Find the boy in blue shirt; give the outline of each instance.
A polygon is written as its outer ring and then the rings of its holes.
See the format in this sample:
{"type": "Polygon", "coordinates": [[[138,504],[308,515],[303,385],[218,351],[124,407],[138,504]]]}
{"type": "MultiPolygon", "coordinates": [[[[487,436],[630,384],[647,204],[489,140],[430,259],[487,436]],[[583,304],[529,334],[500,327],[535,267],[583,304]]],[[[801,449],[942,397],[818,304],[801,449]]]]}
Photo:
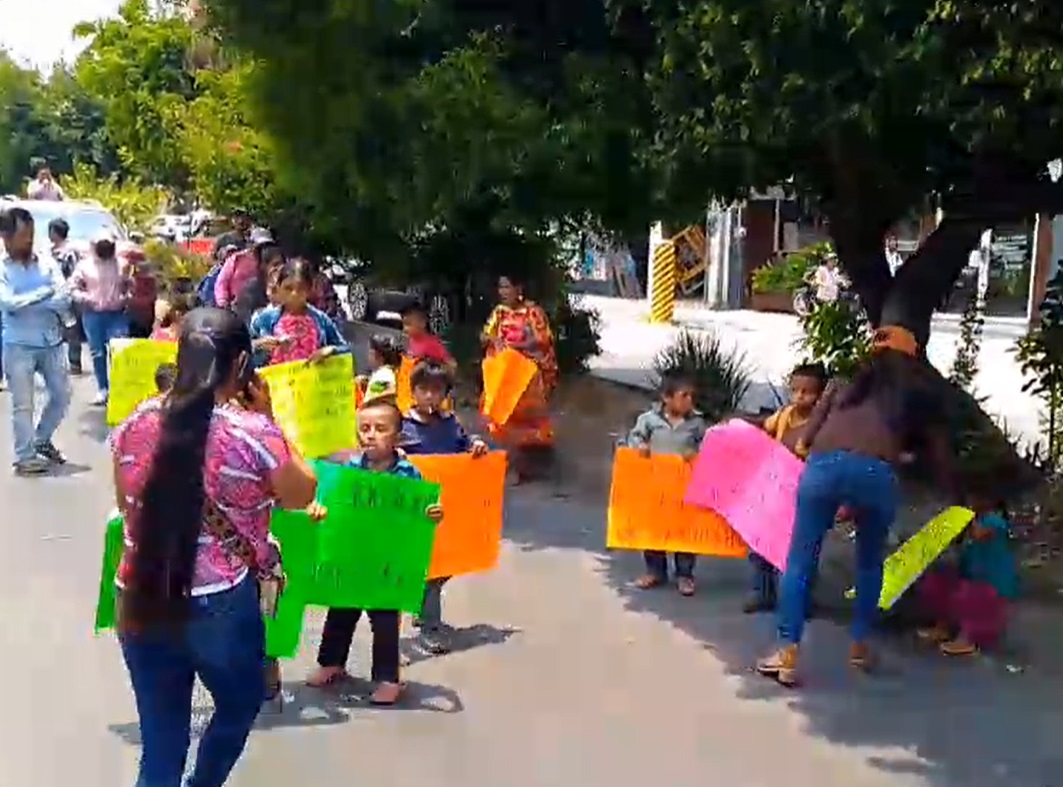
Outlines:
{"type": "MultiPolygon", "coordinates": [[[[422,473],[397,451],[402,419],[401,414],[393,402],[385,397],[379,397],[364,404],[358,414],[358,432],[361,449],[345,462],[349,466],[373,472],[387,473],[405,478],[420,479],[422,473]]],[[[399,674],[400,662],[400,610],[366,610],[373,632],[371,680],[377,685],[369,700],[375,705],[393,705],[402,693],[399,674]]],[[[319,668],[307,681],[310,686],[323,687],[347,676],[346,665],[355,629],[364,610],[332,608],[327,613],[318,654],[319,668]]],[[[327,516],[326,508],[315,501],[306,510],[313,520],[319,521],[327,516]]],[[[443,515],[442,507],[438,504],[429,506],[425,513],[435,523],[441,522],[443,515]]]]}
{"type": "MultiPolygon", "coordinates": [[[[441,409],[451,390],[451,372],[441,363],[434,361],[423,361],[414,367],[410,379],[413,408],[403,416],[401,447],[408,455],[470,453],[476,457],[484,456],[489,450],[487,444],[478,437],[469,437],[455,415],[441,409]]],[[[421,613],[413,622],[421,631],[421,646],[426,652],[438,655],[449,652],[450,646],[446,639],[447,629],[442,620],[441,598],[443,586],[450,577],[430,579],[426,586],[421,613]]]]}

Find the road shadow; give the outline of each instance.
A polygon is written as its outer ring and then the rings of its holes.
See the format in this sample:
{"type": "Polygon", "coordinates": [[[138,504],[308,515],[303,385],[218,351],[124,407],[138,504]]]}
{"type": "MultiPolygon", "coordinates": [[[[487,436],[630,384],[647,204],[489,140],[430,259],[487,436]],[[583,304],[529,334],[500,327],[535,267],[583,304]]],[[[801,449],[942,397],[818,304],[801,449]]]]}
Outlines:
{"type": "Polygon", "coordinates": [[[77,417],[78,430],[80,434],[98,443],[107,443],[111,430],[106,423],[106,413],[104,408],[90,408],[79,413],[77,417]]]}
{"type": "MultiPolygon", "coordinates": [[[[347,722],[360,712],[383,712],[416,711],[451,714],[464,712],[464,705],[456,691],[443,686],[415,681],[406,682],[403,697],[393,706],[375,706],[368,700],[374,688],[368,680],[352,677],[325,689],[314,688],[301,681],[290,681],[283,684],[280,698],[265,702],[254,726],[256,731],[290,728],[308,728],[333,726],[347,722]]],[[[213,705],[209,693],[202,685],[197,683],[193,697],[191,732],[193,740],[201,738],[213,715],[213,705]]],[[[109,730],[130,746],[141,746],[142,742],[139,724],[134,722],[109,725],[109,730]]]]}
{"type": "Polygon", "coordinates": [[[489,624],[477,624],[462,628],[453,628],[445,635],[449,650],[445,653],[432,653],[423,646],[419,636],[406,637],[401,640],[401,651],[404,658],[404,666],[410,666],[432,659],[442,659],[469,651],[479,647],[504,644],[514,635],[522,633],[522,629],[511,627],[500,628],[489,624]]]}
{"type": "MultiPolygon", "coordinates": [[[[718,658],[735,684],[737,697],[750,702],[784,702],[791,711],[801,716],[804,730],[835,745],[868,750],[867,763],[885,772],[917,776],[933,787],[1003,787],[1063,785],[1063,754],[1056,739],[1063,726],[1063,692],[1031,671],[1014,673],[999,659],[980,657],[967,661],[948,661],[933,651],[919,651],[906,640],[880,633],[876,640],[883,653],[883,669],[875,676],[858,675],[846,667],[848,632],[835,620],[817,618],[809,623],[802,652],[803,687],[796,691],[784,689],[750,671],[755,659],[774,645],[774,615],[743,615],[741,605],[750,578],[747,561],[700,558],[697,566],[698,594],[692,598],[680,597],[670,585],[651,591],[636,590],[631,583],[644,570],[640,553],[605,551],[605,507],[575,501],[555,502],[545,491],[526,488],[508,493],[505,537],[521,550],[574,549],[595,555],[601,578],[632,612],[652,615],[691,637],[718,658]]],[[[845,603],[832,604],[828,596],[828,615],[844,616],[845,603]]]]}

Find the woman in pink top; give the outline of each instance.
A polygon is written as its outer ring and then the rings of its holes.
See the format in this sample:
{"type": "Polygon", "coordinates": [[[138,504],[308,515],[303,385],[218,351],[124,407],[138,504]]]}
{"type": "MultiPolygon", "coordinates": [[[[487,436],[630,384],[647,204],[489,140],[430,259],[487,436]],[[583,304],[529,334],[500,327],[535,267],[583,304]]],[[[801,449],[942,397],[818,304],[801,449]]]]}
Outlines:
{"type": "Polygon", "coordinates": [[[226,258],[216,281],[214,291],[215,303],[220,307],[232,308],[240,293],[260,275],[261,257],[261,249],[274,244],[273,236],[268,230],[257,228],[250,233],[250,246],[246,249],[233,254],[226,258]]]}
{"type": "Polygon", "coordinates": [[[93,404],[100,405],[106,404],[109,387],[107,360],[107,348],[111,340],[128,336],[129,322],[125,309],[131,282],[125,265],[116,255],[116,238],[106,232],[95,239],[90,254],[78,262],[70,278],[71,294],[74,302],[80,306],[83,326],[89,347],[99,394],[93,404]]]}
{"type": "Polygon", "coordinates": [[[143,747],[138,784],[180,785],[188,750],[193,685],[196,675],[211,693],[216,711],[199,745],[196,767],[186,785],[221,787],[241,754],[266,692],[263,678],[264,630],[255,576],[274,570],[278,556],[267,535],[271,507],[304,508],[313,499],[316,483],[313,473],[273,422],[268,388],[250,371],[251,342],[247,327],[228,310],[205,307],[190,312],[179,331],[176,380],[168,394],[144,403],[111,435],[116,499],[125,521],[126,548],[117,573],[119,638],[137,703],[143,747]]]}

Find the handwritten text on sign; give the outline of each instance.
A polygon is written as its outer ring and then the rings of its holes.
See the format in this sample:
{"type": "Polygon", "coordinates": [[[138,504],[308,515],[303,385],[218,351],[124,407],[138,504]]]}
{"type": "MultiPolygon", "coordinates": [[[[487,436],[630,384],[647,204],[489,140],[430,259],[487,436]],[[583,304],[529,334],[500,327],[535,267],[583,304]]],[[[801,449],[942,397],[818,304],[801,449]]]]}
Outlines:
{"type": "Polygon", "coordinates": [[[110,366],[110,388],[106,417],[108,425],[113,426],[122,422],[144,401],[158,394],[155,378],[158,367],[163,364],[172,364],[176,362],[177,347],[176,343],[145,339],[114,339],[109,344],[110,366]]]}
{"type": "Polygon", "coordinates": [[[687,504],[715,511],[726,519],[752,549],[780,570],[784,570],[793,530],[797,488],[803,465],[791,452],[760,429],[744,421],[733,420],[709,429],[702,443],[685,496],[687,504]]]}
{"type": "Polygon", "coordinates": [[[607,546],[611,548],[668,551],[741,558],[747,554],[745,544],[723,518],[714,512],[685,504],[682,498],[692,473],[691,465],[679,456],[661,455],[643,458],[632,448],[619,448],[615,456],[608,511],[607,546]]]}
{"type": "Polygon", "coordinates": [[[899,547],[884,563],[883,583],[879,603],[880,609],[889,609],[959,535],[974,517],[974,511],[960,507],[950,507],[935,517],[899,547]]]}
{"type": "Polygon", "coordinates": [[[438,526],[428,575],[429,579],[485,571],[494,567],[498,561],[503,521],[503,501],[506,470],[506,453],[497,451],[476,459],[469,454],[453,455],[427,455],[411,456],[410,460],[422,473],[425,479],[442,485],[441,501],[445,514],[444,520],[438,526]]]}
{"type": "Polygon", "coordinates": [[[275,419],[287,436],[307,458],[323,457],[351,446],[354,418],[354,388],[352,359],[348,353],[311,364],[299,361],[265,367],[259,371],[269,385],[275,419]]]}

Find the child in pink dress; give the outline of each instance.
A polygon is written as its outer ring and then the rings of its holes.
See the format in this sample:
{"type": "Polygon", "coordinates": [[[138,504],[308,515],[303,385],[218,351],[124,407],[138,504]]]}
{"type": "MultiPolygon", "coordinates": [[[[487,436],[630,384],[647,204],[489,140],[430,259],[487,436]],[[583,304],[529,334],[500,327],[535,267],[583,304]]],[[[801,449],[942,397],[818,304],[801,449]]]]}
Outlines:
{"type": "Polygon", "coordinates": [[[276,303],[263,309],[252,318],[250,327],[256,356],[265,356],[268,365],[297,361],[317,362],[336,354],[349,352],[349,348],[336,325],[329,317],[309,303],[313,285],[313,275],[308,263],[300,259],[293,259],[285,263],[277,273],[274,295],[276,303]]]}

